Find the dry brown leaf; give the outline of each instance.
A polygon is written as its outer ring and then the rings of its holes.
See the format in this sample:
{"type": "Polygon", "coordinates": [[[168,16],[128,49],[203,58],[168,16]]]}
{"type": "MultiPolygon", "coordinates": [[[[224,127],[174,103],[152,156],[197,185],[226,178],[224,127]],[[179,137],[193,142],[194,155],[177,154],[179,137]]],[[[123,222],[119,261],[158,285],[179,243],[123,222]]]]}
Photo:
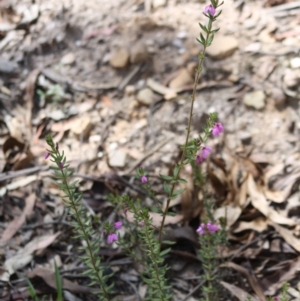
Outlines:
{"type": "Polygon", "coordinates": [[[31,261],[33,257],[32,253],[37,250],[43,249],[50,245],[57,237],[60,233],[59,231],[58,233],[51,235],[47,235],[39,237],[37,237],[26,245],[24,248],[19,250],[17,254],[13,256],[6,260],[3,267],[5,271],[0,277],[0,280],[7,282],[12,274],[13,274],[18,270],[26,266],[31,261]]]}
{"type": "Polygon", "coordinates": [[[229,291],[237,298],[241,301],[251,300],[254,301],[259,301],[259,299],[258,298],[251,295],[236,286],[223,281],[220,281],[221,285],[229,291]]]}
{"type": "MultiPolygon", "coordinates": [[[[183,215],[178,215],[174,216],[166,216],[165,223],[163,224],[167,225],[172,224],[176,224],[182,221],[183,219],[183,215]]],[[[153,220],[152,225],[155,227],[160,227],[162,220],[162,215],[158,213],[150,212],[149,215],[153,220]]],[[[133,213],[129,212],[127,212],[125,217],[126,217],[129,222],[134,222],[134,217],[133,213]]]]}
{"type": "Polygon", "coordinates": [[[24,223],[26,221],[26,217],[30,216],[32,213],[34,206],[36,198],[36,195],[32,192],[25,200],[26,205],[21,215],[16,217],[12,220],[4,231],[0,240],[0,242],[4,242],[7,241],[13,237],[18,230],[24,223]]]}
{"type": "Polygon", "coordinates": [[[275,228],[276,231],[282,236],[284,240],[296,250],[299,252],[300,252],[300,240],[293,235],[292,231],[270,221],[269,222],[268,224],[275,228]]]}
{"type": "Polygon", "coordinates": [[[242,212],[242,209],[239,207],[231,205],[228,205],[228,206],[217,208],[214,213],[214,217],[217,221],[218,220],[223,217],[224,218],[226,218],[227,228],[231,227],[238,219],[242,212]]]}
{"type": "Polygon", "coordinates": [[[233,232],[236,233],[238,233],[245,230],[254,230],[258,232],[262,232],[267,229],[268,225],[267,219],[263,217],[261,217],[249,222],[245,222],[243,221],[238,224],[237,228],[235,228],[233,232]]]}
{"type": "MultiPolygon", "coordinates": [[[[37,268],[29,272],[27,276],[32,279],[33,278],[37,276],[42,278],[49,286],[55,289],[56,289],[56,282],[55,275],[54,271],[51,270],[46,268],[40,267],[37,268]]],[[[74,283],[66,279],[62,278],[62,288],[77,294],[89,294],[93,292],[94,290],[93,288],[82,286],[77,283],[74,283]]]]}
{"type": "Polygon", "coordinates": [[[24,177],[19,180],[13,182],[5,186],[0,189],[0,196],[3,196],[7,191],[14,190],[18,188],[26,186],[31,183],[37,180],[38,180],[38,175],[29,175],[31,176],[24,177]]]}
{"type": "Polygon", "coordinates": [[[300,257],[297,257],[297,258],[288,262],[285,266],[281,266],[275,273],[269,276],[265,277],[261,280],[261,284],[264,289],[264,293],[267,295],[274,295],[278,289],[280,289],[284,283],[289,281],[294,278],[295,274],[299,272],[300,268],[300,257]]]}
{"type": "Polygon", "coordinates": [[[249,283],[261,301],[267,301],[261,286],[257,279],[253,273],[249,273],[249,271],[245,268],[232,262],[230,262],[220,265],[223,267],[232,268],[241,273],[248,279],[249,283]]]}
{"type": "Polygon", "coordinates": [[[279,213],[269,206],[269,204],[266,198],[259,187],[255,182],[253,176],[249,174],[248,181],[247,179],[248,187],[248,193],[250,196],[252,205],[266,217],[272,221],[281,224],[289,225],[290,226],[295,225],[295,221],[289,218],[287,218],[279,214],[279,213]]]}

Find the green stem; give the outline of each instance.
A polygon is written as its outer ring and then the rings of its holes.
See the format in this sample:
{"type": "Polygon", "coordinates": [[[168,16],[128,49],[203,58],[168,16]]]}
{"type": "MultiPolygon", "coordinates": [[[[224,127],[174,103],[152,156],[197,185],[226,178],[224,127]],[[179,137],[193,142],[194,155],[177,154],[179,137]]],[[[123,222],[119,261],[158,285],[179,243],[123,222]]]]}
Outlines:
{"type": "MultiPolygon", "coordinates": [[[[162,293],[163,295],[163,289],[161,286],[160,275],[158,265],[156,261],[156,257],[155,253],[153,249],[153,245],[149,236],[149,232],[150,230],[148,226],[148,222],[146,222],[145,225],[146,229],[145,227],[146,239],[148,240],[147,245],[148,245],[151,256],[151,259],[152,263],[153,263],[159,289],[162,293]]],[[[166,299],[163,296],[161,299],[162,301],[166,299]]]]}
{"type": "Polygon", "coordinates": [[[99,284],[105,296],[106,300],[110,301],[109,295],[101,278],[99,274],[99,271],[96,264],[96,260],[94,255],[92,249],[91,243],[89,237],[82,220],[72,194],[70,190],[68,182],[65,174],[62,167],[58,164],[56,165],[60,168],[63,178],[62,176],[63,183],[67,189],[67,191],[68,197],[71,202],[71,205],[75,213],[77,221],[84,236],[85,242],[86,240],[88,250],[88,254],[89,256],[94,270],[99,284]]]}
{"type": "MultiPolygon", "coordinates": [[[[191,105],[189,115],[188,125],[187,130],[185,142],[183,149],[182,155],[180,161],[178,165],[179,168],[173,183],[171,187],[171,190],[170,195],[167,201],[166,207],[163,213],[163,217],[161,225],[159,231],[159,243],[161,246],[162,240],[162,234],[165,221],[167,213],[169,209],[170,204],[172,195],[173,195],[178,179],[179,179],[180,171],[184,165],[184,161],[186,156],[187,148],[188,143],[191,130],[191,128],[193,113],[194,104],[196,95],[197,87],[202,69],[206,51],[207,45],[206,47],[206,43],[203,47],[203,52],[201,57],[199,60],[195,76],[195,78],[192,95],[191,98],[191,105]]],[[[206,35],[206,40],[207,42],[210,34],[210,30],[206,35]]],[[[208,27],[211,28],[212,21],[210,18],[208,27]]]]}

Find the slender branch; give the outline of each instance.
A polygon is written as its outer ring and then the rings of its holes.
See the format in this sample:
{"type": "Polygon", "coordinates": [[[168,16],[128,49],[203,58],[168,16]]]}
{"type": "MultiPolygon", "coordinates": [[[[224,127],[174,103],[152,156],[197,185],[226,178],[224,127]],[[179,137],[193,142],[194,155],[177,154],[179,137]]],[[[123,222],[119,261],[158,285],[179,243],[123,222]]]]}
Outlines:
{"type": "MultiPolygon", "coordinates": [[[[162,238],[162,234],[165,221],[167,213],[169,209],[170,204],[172,195],[173,195],[177,181],[179,178],[180,171],[184,165],[184,161],[186,156],[188,142],[190,136],[194,104],[196,95],[197,87],[202,69],[203,67],[203,63],[205,56],[207,46],[205,43],[203,47],[203,52],[199,60],[198,66],[196,71],[195,78],[192,95],[191,98],[191,103],[189,115],[188,125],[186,135],[185,143],[183,149],[182,155],[180,161],[178,165],[179,168],[172,185],[170,195],[167,201],[166,207],[163,216],[162,222],[159,231],[159,242],[161,246],[162,238]]],[[[210,28],[211,30],[212,21],[210,18],[208,28],[210,28]]],[[[210,29],[209,31],[206,35],[206,41],[208,40],[210,33],[210,29]]]]}

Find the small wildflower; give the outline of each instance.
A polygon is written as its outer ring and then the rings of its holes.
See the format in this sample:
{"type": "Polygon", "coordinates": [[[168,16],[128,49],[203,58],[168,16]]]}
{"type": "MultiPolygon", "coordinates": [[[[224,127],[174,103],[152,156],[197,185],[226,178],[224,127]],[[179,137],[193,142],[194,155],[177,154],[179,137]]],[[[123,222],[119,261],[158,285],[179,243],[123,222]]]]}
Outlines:
{"type": "Polygon", "coordinates": [[[205,160],[212,151],[210,147],[206,146],[204,146],[196,157],[196,162],[200,164],[201,163],[205,160]]]}
{"type": "Polygon", "coordinates": [[[279,301],[280,299],[280,297],[279,296],[275,296],[274,299],[274,301],[279,301]]]}
{"type": "Polygon", "coordinates": [[[48,151],[47,153],[46,153],[44,158],[47,159],[49,158],[50,154],[48,151]]]}
{"type": "Polygon", "coordinates": [[[210,147],[206,146],[204,146],[201,151],[201,155],[203,159],[206,159],[208,157],[209,153],[213,152],[212,151],[212,149],[210,147]]]}
{"type": "Polygon", "coordinates": [[[64,163],[62,162],[59,163],[60,168],[64,168],[64,163]]]}
{"type": "Polygon", "coordinates": [[[219,230],[219,226],[215,224],[213,224],[210,222],[208,222],[206,226],[206,227],[210,234],[213,234],[219,230]]]}
{"type": "Polygon", "coordinates": [[[212,130],[212,134],[213,136],[217,136],[224,131],[224,128],[222,124],[220,123],[215,123],[215,124],[212,130]]]}
{"type": "Polygon", "coordinates": [[[213,234],[219,230],[219,226],[215,224],[213,224],[210,222],[206,223],[208,224],[201,223],[201,224],[197,230],[196,231],[200,234],[198,235],[203,235],[207,233],[212,234],[213,234]]]}
{"type": "Polygon", "coordinates": [[[122,223],[121,221],[117,221],[119,222],[115,222],[114,225],[114,226],[117,230],[121,228],[123,224],[122,223]]]}
{"type": "Polygon", "coordinates": [[[108,242],[109,243],[113,243],[114,241],[118,241],[118,236],[114,233],[108,235],[108,240],[107,238],[108,242]]]}
{"type": "Polygon", "coordinates": [[[142,228],[143,227],[145,226],[145,222],[143,221],[140,223],[142,228]]]}
{"type": "Polygon", "coordinates": [[[57,142],[55,147],[57,151],[59,148],[58,143],[57,142]]]}
{"type": "Polygon", "coordinates": [[[141,182],[143,183],[147,183],[148,181],[147,177],[144,175],[141,177],[141,182]]]}
{"type": "Polygon", "coordinates": [[[204,10],[205,15],[206,14],[209,14],[210,16],[214,16],[216,11],[214,6],[211,4],[209,5],[207,5],[204,10]]]}
{"type": "Polygon", "coordinates": [[[204,235],[205,232],[204,227],[205,229],[205,225],[206,224],[202,223],[201,224],[197,230],[196,230],[199,234],[200,235],[204,235]]]}
{"type": "Polygon", "coordinates": [[[204,159],[203,158],[202,156],[198,155],[196,157],[196,161],[198,164],[202,163],[204,159]]]}

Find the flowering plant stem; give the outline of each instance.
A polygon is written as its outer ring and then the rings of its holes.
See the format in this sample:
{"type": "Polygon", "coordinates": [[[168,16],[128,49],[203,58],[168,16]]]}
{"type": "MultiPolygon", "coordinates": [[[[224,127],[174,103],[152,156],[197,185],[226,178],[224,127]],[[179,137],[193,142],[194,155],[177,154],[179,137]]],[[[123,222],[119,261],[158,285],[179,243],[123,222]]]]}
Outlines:
{"type": "Polygon", "coordinates": [[[100,287],[99,298],[101,300],[109,301],[110,299],[109,295],[111,292],[111,287],[107,286],[105,281],[109,276],[103,276],[103,268],[100,262],[100,258],[98,254],[100,242],[97,239],[92,241],[90,237],[96,234],[91,225],[91,219],[87,216],[86,211],[82,206],[81,201],[82,197],[81,193],[76,192],[76,182],[70,183],[67,180],[73,175],[73,171],[69,169],[69,165],[66,164],[66,158],[63,151],[61,154],[56,143],[55,145],[51,136],[47,136],[46,141],[50,148],[45,158],[51,157],[51,161],[55,164],[50,167],[54,170],[58,185],[63,192],[64,193],[63,200],[70,211],[71,216],[75,218],[75,220],[72,224],[76,232],[76,237],[84,240],[87,246],[83,247],[86,254],[83,258],[87,267],[87,271],[83,272],[91,278],[92,282],[91,284],[96,284],[100,287]]]}
{"type": "Polygon", "coordinates": [[[171,189],[163,215],[162,222],[159,231],[159,242],[161,246],[162,241],[162,237],[163,229],[165,221],[169,208],[172,197],[173,196],[178,179],[179,179],[180,171],[184,165],[185,158],[186,160],[187,148],[191,131],[191,127],[194,107],[195,97],[196,97],[197,87],[202,70],[207,47],[210,45],[211,41],[209,41],[211,35],[213,35],[212,26],[213,19],[212,16],[209,20],[205,41],[207,41],[203,43],[203,50],[201,54],[200,52],[199,58],[198,65],[196,70],[194,83],[193,90],[191,98],[191,104],[189,114],[188,124],[186,134],[185,143],[183,149],[182,155],[180,161],[178,165],[178,170],[175,174],[175,177],[171,187],[171,189]]]}

